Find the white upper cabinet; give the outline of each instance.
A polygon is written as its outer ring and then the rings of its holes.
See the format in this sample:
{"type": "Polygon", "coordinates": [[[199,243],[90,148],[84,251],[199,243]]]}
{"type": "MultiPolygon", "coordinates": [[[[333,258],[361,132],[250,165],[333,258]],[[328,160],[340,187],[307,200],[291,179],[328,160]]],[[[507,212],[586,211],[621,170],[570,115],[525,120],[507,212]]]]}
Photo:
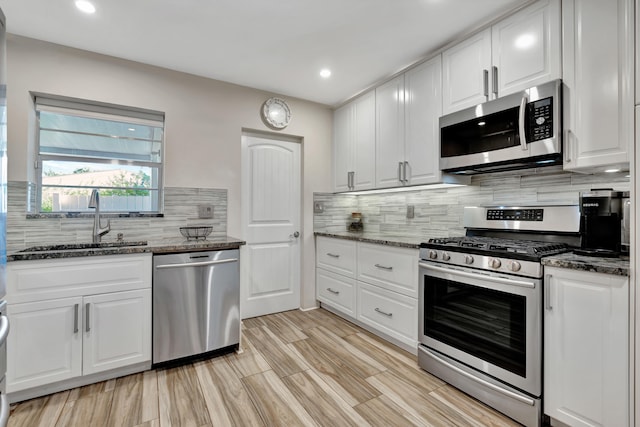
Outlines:
{"type": "Polygon", "coordinates": [[[440,182],[441,176],[439,168],[439,131],[438,120],[441,114],[441,57],[438,56],[419,65],[376,89],[376,188],[435,183],[440,182]]]}
{"type": "Polygon", "coordinates": [[[597,172],[611,168],[629,168],[629,147],[633,138],[633,113],[634,103],[633,80],[633,0],[613,0],[605,2],[578,0],[563,0],[563,40],[564,122],[564,169],[591,172],[597,172]]]}
{"type": "Polygon", "coordinates": [[[375,171],[377,188],[402,186],[402,171],[404,164],[404,75],[400,75],[392,80],[376,88],[376,166],[375,171]]]}
{"type": "Polygon", "coordinates": [[[442,114],[442,100],[441,57],[438,56],[408,71],[405,75],[405,151],[407,183],[413,185],[436,183],[441,181],[441,174],[439,166],[440,147],[439,142],[439,118],[442,114]]]}
{"type": "Polygon", "coordinates": [[[352,169],[352,161],[354,148],[352,141],[352,127],[354,104],[347,104],[334,111],[334,121],[333,125],[334,129],[333,141],[334,145],[333,155],[334,177],[334,191],[338,192],[345,191],[349,191],[351,182],[350,173],[352,169]]]}
{"type": "Polygon", "coordinates": [[[375,145],[375,91],[372,91],[341,107],[334,112],[334,191],[339,192],[345,191],[370,189],[374,187],[375,145]]]}
{"type": "Polygon", "coordinates": [[[560,0],[548,0],[539,2],[499,22],[492,27],[492,59],[493,69],[492,91],[495,97],[502,96],[522,90],[561,77],[561,21],[560,0]]]}
{"type": "Polygon", "coordinates": [[[443,53],[443,115],[473,106],[491,99],[510,94],[561,77],[561,55],[560,0],[542,0],[497,23],[490,28],[472,37],[449,49],[443,53]]]}
{"type": "Polygon", "coordinates": [[[491,69],[491,30],[487,29],[443,52],[442,57],[442,79],[443,115],[479,104],[489,99],[489,77],[491,69]]]}

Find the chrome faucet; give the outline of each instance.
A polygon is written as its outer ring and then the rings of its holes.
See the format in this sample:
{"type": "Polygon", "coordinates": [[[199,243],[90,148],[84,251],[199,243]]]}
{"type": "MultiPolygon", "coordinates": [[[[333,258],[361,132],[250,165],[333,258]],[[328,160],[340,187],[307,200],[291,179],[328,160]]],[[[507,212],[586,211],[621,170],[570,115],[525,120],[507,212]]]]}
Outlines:
{"type": "Polygon", "coordinates": [[[101,240],[102,236],[110,231],[110,220],[107,221],[106,227],[101,227],[100,214],[100,205],[99,194],[98,190],[94,189],[91,194],[88,206],[88,208],[95,208],[94,224],[93,229],[93,242],[98,244],[101,240]]]}

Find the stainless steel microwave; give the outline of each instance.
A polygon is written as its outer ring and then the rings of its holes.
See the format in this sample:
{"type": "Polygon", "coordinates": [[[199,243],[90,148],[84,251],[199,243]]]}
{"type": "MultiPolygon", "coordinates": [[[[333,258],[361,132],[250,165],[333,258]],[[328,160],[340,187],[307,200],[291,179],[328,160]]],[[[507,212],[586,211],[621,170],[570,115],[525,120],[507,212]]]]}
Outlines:
{"type": "Polygon", "coordinates": [[[562,80],[555,80],[550,82],[440,117],[440,169],[445,172],[465,175],[552,165],[562,163],[562,80]]]}

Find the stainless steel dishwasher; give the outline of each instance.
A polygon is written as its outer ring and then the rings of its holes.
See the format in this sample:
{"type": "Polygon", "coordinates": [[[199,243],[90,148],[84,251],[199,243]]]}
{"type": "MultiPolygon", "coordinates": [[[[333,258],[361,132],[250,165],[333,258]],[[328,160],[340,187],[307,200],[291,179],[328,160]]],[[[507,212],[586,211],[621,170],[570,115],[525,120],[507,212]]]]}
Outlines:
{"type": "Polygon", "coordinates": [[[239,344],[240,330],[239,291],[239,249],[228,250],[160,255],[153,256],[153,365],[197,355],[239,344]]]}

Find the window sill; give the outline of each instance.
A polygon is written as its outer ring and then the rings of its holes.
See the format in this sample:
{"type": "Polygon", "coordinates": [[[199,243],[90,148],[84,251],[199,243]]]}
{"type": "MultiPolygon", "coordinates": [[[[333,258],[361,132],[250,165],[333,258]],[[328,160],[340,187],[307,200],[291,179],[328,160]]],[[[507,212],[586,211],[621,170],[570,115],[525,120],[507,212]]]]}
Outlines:
{"type": "MultiPolygon", "coordinates": [[[[39,213],[35,214],[31,213],[26,214],[26,219],[41,219],[64,218],[94,218],[96,213],[84,212],[58,212],[56,213],[39,213]]],[[[160,218],[164,217],[164,213],[156,213],[148,212],[142,213],[138,212],[104,213],[100,212],[100,217],[109,219],[110,218],[160,218]]]]}

